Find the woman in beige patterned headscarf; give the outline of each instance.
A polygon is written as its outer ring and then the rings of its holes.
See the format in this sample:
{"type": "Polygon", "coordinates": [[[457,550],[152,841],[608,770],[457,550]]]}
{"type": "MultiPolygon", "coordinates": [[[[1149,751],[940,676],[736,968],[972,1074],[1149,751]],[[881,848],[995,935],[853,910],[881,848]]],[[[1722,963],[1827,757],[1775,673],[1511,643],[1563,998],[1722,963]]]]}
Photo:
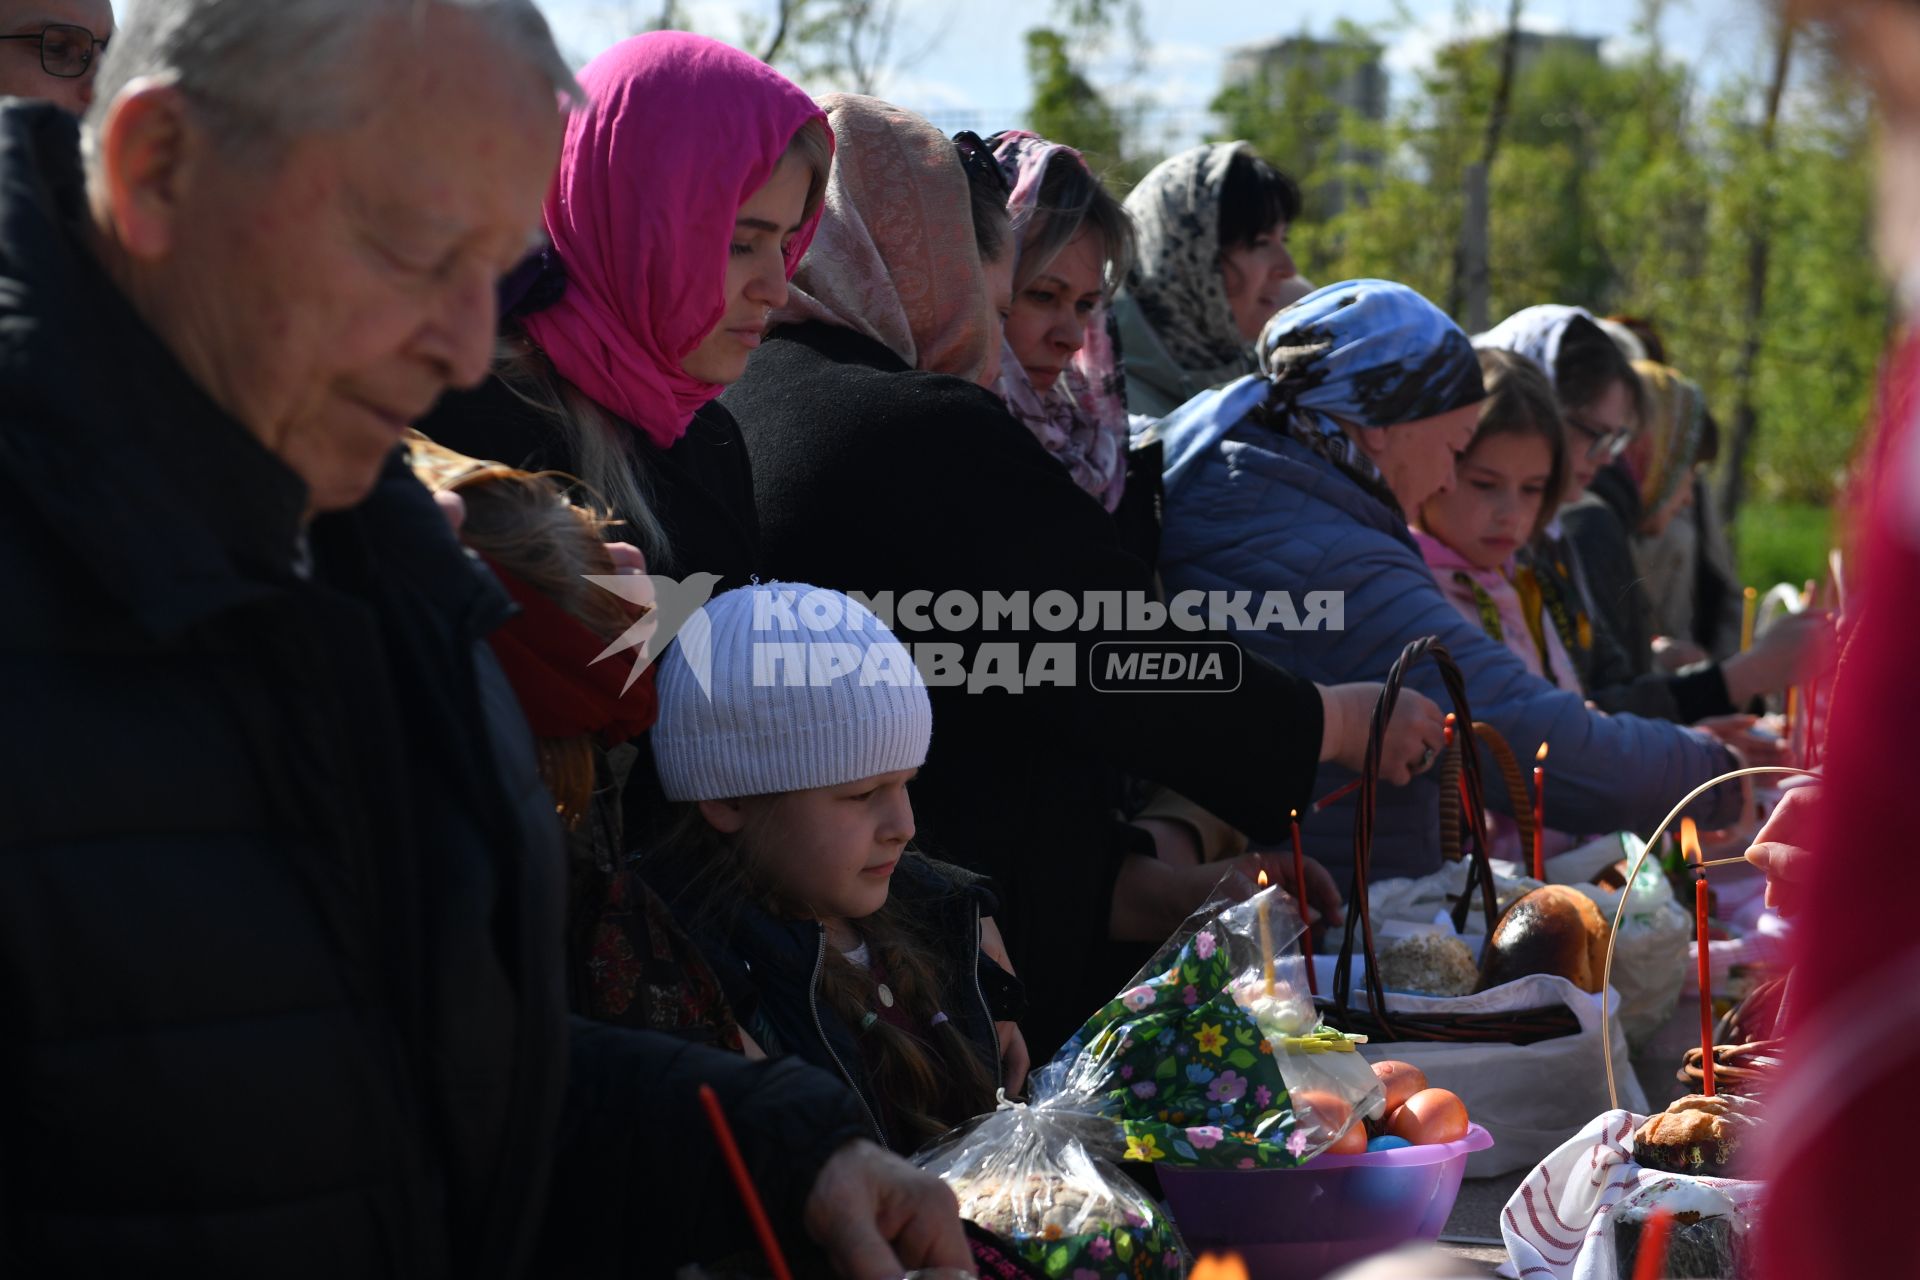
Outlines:
{"type": "Polygon", "coordinates": [[[1000,343],[998,316],[976,232],[970,178],[955,143],[918,115],[870,97],[832,93],[819,99],[841,148],[827,186],[825,213],[810,251],[794,279],[788,305],[775,315],[775,323],[815,320],[857,331],[877,340],[916,370],[954,375],[976,383],[990,383],[997,372],[1000,343]]]}

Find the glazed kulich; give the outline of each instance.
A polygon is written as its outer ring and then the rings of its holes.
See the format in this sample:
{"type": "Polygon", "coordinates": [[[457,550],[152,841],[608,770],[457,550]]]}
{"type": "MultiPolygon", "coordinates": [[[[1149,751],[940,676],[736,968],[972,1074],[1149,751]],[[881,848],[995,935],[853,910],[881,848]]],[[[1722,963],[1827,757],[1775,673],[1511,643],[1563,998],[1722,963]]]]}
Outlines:
{"type": "Polygon", "coordinates": [[[1643,1185],[1610,1216],[1614,1235],[1616,1273],[1620,1280],[1630,1280],[1635,1271],[1642,1234],[1654,1210],[1664,1208],[1674,1216],[1664,1260],[1657,1274],[1670,1280],[1738,1280],[1745,1275],[1745,1232],[1742,1216],[1730,1198],[1718,1190],[1701,1183],[1676,1178],[1643,1185]]]}
{"type": "Polygon", "coordinates": [[[1610,929],[1593,900],[1572,886],[1552,884],[1532,890],[1513,903],[1499,919],[1485,949],[1479,987],[1484,990],[1531,975],[1546,974],[1564,977],[1584,992],[1597,993],[1601,990],[1610,929]]]}
{"type": "Polygon", "coordinates": [[[1634,1134],[1634,1158],[1643,1168],[1699,1176],[1726,1177],[1739,1148],[1760,1121],[1756,1105],[1751,1099],[1718,1093],[1714,1096],[1690,1095],[1674,1102],[1666,1111],[1649,1117],[1634,1134]]]}

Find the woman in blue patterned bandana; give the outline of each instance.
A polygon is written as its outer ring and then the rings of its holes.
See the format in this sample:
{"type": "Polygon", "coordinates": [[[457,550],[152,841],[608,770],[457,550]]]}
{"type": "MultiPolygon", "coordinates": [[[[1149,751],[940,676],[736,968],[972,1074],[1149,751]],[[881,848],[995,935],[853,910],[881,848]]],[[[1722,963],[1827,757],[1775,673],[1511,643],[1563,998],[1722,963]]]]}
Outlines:
{"type": "MultiPolygon", "coordinates": [[[[1297,602],[1324,591],[1328,626],[1240,634],[1245,647],[1317,680],[1380,679],[1409,641],[1439,635],[1464,673],[1472,715],[1491,722],[1514,744],[1550,743],[1556,766],[1549,824],[1572,832],[1651,827],[1688,789],[1732,766],[1729,752],[1709,738],[1671,725],[1593,713],[1577,691],[1555,689],[1453,608],[1425,565],[1408,528],[1407,514],[1452,484],[1454,455],[1471,440],[1484,391],[1477,357],[1465,334],[1432,304],[1402,284],[1362,279],[1320,289],[1270,321],[1257,346],[1262,372],[1197,398],[1150,433],[1164,442],[1167,492],[1162,570],[1169,592],[1289,592],[1297,602]]],[[[1375,876],[1420,875],[1439,867],[1438,784],[1427,774],[1404,789],[1379,792],[1372,858],[1375,876]]],[[[1309,853],[1337,872],[1351,868],[1351,798],[1303,829],[1309,853]]],[[[1694,815],[1712,826],[1732,820],[1739,796],[1723,787],[1695,804],[1694,815]]],[[[1436,667],[1424,664],[1409,674],[1409,686],[1444,699],[1436,667]]],[[[1342,779],[1326,770],[1319,785],[1330,792],[1342,779]]],[[[1489,802],[1504,807],[1505,797],[1492,787],[1489,802]]]]}

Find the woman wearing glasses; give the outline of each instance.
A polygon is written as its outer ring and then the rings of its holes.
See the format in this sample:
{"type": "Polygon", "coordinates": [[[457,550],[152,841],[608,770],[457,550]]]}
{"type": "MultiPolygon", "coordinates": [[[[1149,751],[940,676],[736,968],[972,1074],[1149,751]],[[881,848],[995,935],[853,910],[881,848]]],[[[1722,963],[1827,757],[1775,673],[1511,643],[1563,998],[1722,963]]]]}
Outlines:
{"type": "Polygon", "coordinates": [[[50,101],[77,115],[83,112],[92,101],[95,68],[114,31],[114,14],[107,0],[0,0],[0,96],[50,101]]]}
{"type": "MultiPolygon", "coordinates": [[[[998,917],[1016,969],[1033,977],[1023,1031],[1042,1060],[1136,967],[1104,944],[1162,941],[1227,870],[1161,863],[1151,833],[1117,820],[1123,771],[1169,786],[1265,841],[1285,840],[1289,809],[1307,807],[1321,759],[1360,760],[1377,684],[1326,690],[1244,655],[1219,631],[1203,637],[1234,656],[1238,683],[1211,691],[1102,692],[1088,676],[1104,642],[1157,646],[1199,638],[1164,622],[1131,632],[1101,604],[1144,603],[1154,588],[1148,562],[1127,550],[1104,499],[1115,476],[1099,437],[1040,414],[1017,417],[995,391],[1015,264],[1005,205],[1036,172],[1024,145],[1006,148],[1017,183],[971,134],[951,141],[920,117],[870,98],[836,94],[822,99],[839,142],[821,232],[765,347],[724,398],[748,435],[770,574],[895,600],[895,628],[928,674],[936,731],[912,795],[922,843],[937,855],[991,875],[1004,894],[998,917]],[[968,200],[991,188],[1001,217],[967,219],[968,200]]],[[[1385,748],[1386,777],[1404,782],[1441,735],[1439,711],[1424,697],[1406,700],[1385,748]]],[[[1030,388],[1048,380],[1045,353],[1020,340],[1010,344],[1030,388]]],[[[1103,241],[1091,255],[1095,274],[1120,245],[1103,241]]]]}
{"type": "MultiPolygon", "coordinates": [[[[1465,335],[1433,305],[1405,285],[1364,279],[1320,289],[1274,318],[1260,338],[1263,372],[1197,398],[1158,425],[1166,448],[1166,527],[1161,566],[1169,590],[1337,592],[1344,605],[1339,630],[1271,629],[1250,636],[1250,648],[1289,669],[1325,682],[1379,678],[1413,639],[1437,634],[1463,672],[1471,711],[1517,745],[1548,742],[1556,765],[1552,826],[1571,831],[1652,827],[1687,790],[1732,766],[1727,751],[1712,739],[1673,724],[1594,712],[1577,689],[1556,688],[1457,609],[1436,581],[1409,530],[1408,515],[1453,485],[1455,457],[1470,445],[1485,394],[1479,359],[1465,335]]],[[[1428,874],[1440,866],[1436,782],[1425,776],[1403,790],[1381,793],[1374,822],[1372,873],[1377,878],[1428,874]]],[[[1304,828],[1309,852],[1340,875],[1352,868],[1353,798],[1349,797],[1304,828]]],[[[1737,811],[1738,794],[1723,787],[1696,804],[1695,817],[1722,826],[1737,811]]],[[[1425,663],[1408,674],[1408,686],[1438,696],[1443,689],[1434,666],[1425,663]]],[[[1504,807],[1504,794],[1490,787],[1489,804],[1504,807]]]]}
{"type": "Polygon", "coordinates": [[[1823,627],[1823,618],[1810,612],[1769,629],[1751,651],[1672,675],[1654,669],[1647,601],[1632,557],[1631,536],[1641,522],[1640,482],[1650,463],[1644,458],[1626,455],[1647,409],[1647,390],[1624,354],[1587,311],[1571,306],[1545,305],[1524,309],[1476,339],[1476,344],[1526,354],[1549,372],[1568,432],[1569,479],[1562,512],[1534,543],[1526,557],[1538,588],[1543,623],[1554,625],[1579,670],[1588,697],[1602,708],[1688,724],[1708,722],[1718,731],[1733,734],[1750,755],[1762,745],[1744,734],[1745,720],[1725,720],[1757,696],[1783,688],[1823,627]]]}

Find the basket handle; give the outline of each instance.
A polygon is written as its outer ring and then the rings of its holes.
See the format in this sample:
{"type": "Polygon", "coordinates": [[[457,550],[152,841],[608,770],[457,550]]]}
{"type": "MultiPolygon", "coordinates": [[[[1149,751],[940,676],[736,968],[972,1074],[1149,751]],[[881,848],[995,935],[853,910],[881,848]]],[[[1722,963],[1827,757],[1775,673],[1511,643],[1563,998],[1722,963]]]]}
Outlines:
{"type": "MultiPolygon", "coordinates": [[[[1523,775],[1516,757],[1503,735],[1490,722],[1476,721],[1473,725],[1474,733],[1491,753],[1505,783],[1517,826],[1521,848],[1530,848],[1533,837],[1533,814],[1523,775]]],[[[1456,863],[1463,855],[1462,844],[1465,834],[1458,791],[1463,747],[1457,740],[1447,748],[1437,774],[1440,786],[1440,813],[1443,860],[1456,863]]]]}
{"type": "MultiPolygon", "coordinates": [[[[1443,643],[1434,635],[1409,642],[1389,671],[1372,719],[1355,818],[1353,867],[1349,892],[1349,907],[1333,984],[1333,1001],[1338,1008],[1351,1006],[1351,966],[1357,930],[1363,947],[1369,1011],[1391,1037],[1397,1035],[1386,1009],[1385,992],[1380,980],[1369,899],[1371,841],[1383,739],[1399,696],[1407,669],[1429,655],[1437,663],[1460,724],[1473,725],[1463,676],[1443,643]]],[[[1495,924],[1496,906],[1493,875],[1481,833],[1485,828],[1481,769],[1477,743],[1462,750],[1460,769],[1467,788],[1468,819],[1475,834],[1465,890],[1455,913],[1462,924],[1476,881],[1480,886],[1489,937],[1495,924]]],[[[1458,734],[1455,741],[1465,742],[1471,735],[1458,734]]]]}

